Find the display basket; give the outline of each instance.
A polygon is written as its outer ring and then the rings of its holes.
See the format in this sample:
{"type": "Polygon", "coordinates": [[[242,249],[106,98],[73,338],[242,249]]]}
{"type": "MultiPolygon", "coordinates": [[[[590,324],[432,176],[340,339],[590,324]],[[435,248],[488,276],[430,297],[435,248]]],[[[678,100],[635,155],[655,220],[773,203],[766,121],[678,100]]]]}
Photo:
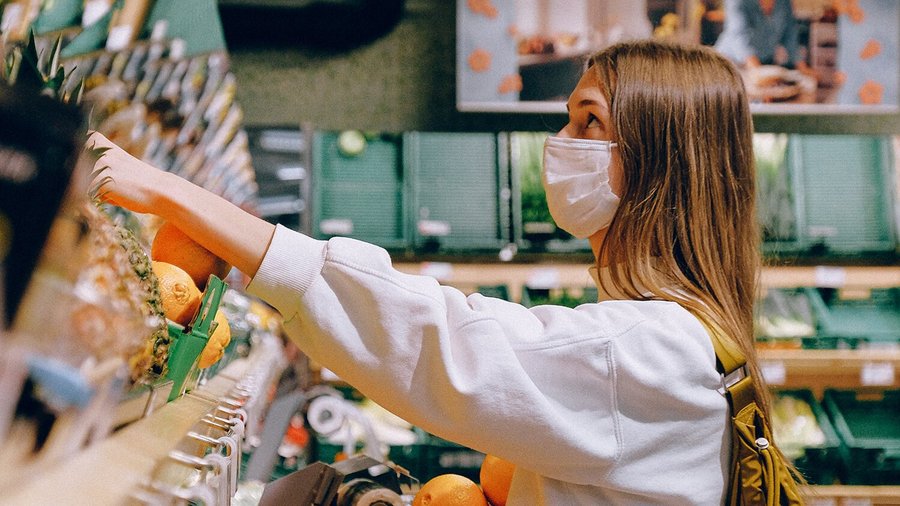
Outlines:
{"type": "Polygon", "coordinates": [[[167,400],[171,401],[181,396],[195,384],[199,374],[197,363],[200,355],[207,343],[214,324],[214,319],[224,293],[227,288],[227,284],[215,275],[210,275],[198,312],[188,326],[184,327],[173,322],[168,323],[169,332],[172,342],[169,352],[167,378],[172,380],[173,384],[167,400]]]}
{"type": "Polygon", "coordinates": [[[869,396],[853,390],[829,390],[824,391],[823,406],[833,421],[834,427],[842,443],[841,449],[843,482],[852,485],[900,485],[900,412],[900,390],[891,390],[869,396]]]}
{"type": "Polygon", "coordinates": [[[873,289],[853,297],[848,296],[849,292],[832,289],[822,289],[808,288],[807,292],[818,323],[818,340],[830,348],[868,348],[887,347],[891,348],[900,346],[900,288],[873,289]]]}
{"type": "MultiPolygon", "coordinates": [[[[840,446],[841,442],[830,420],[821,405],[810,390],[804,389],[796,390],[780,390],[775,393],[775,398],[773,420],[779,420],[777,409],[780,400],[784,398],[791,398],[801,401],[809,406],[815,421],[821,431],[823,438],[821,442],[812,443],[778,440],[779,447],[811,484],[826,485],[834,483],[838,476],[841,464],[840,446]]],[[[773,424],[773,429],[778,431],[773,424]]]]}
{"type": "Polygon", "coordinates": [[[829,343],[824,343],[817,338],[817,319],[810,300],[809,288],[768,288],[757,306],[757,312],[755,316],[755,330],[757,345],[763,348],[779,348],[784,349],[834,347],[829,343]]]}

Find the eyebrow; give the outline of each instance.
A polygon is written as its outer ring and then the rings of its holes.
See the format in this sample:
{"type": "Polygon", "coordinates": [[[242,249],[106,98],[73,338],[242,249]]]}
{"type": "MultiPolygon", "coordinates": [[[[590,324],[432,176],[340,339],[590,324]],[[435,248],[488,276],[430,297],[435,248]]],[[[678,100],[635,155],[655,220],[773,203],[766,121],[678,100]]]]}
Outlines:
{"type": "MultiPolygon", "coordinates": [[[[596,106],[604,110],[608,110],[606,107],[602,107],[601,103],[595,100],[589,98],[585,98],[580,100],[577,104],[579,107],[592,106],[596,106]]],[[[567,101],[566,106],[567,112],[570,112],[570,107],[567,101]]]]}

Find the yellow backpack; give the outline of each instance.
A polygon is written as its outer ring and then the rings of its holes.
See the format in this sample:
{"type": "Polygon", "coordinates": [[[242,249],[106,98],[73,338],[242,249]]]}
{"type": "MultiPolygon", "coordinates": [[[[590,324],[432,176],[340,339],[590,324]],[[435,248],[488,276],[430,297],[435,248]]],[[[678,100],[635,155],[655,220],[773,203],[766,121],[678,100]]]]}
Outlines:
{"type": "Polygon", "coordinates": [[[800,505],[804,504],[798,485],[790,471],[772,446],[771,432],[757,404],[752,382],[746,367],[746,359],[741,350],[732,342],[722,337],[721,333],[708,328],[717,359],[717,369],[724,377],[723,388],[731,410],[732,426],[732,439],[730,480],[725,504],[731,506],[767,505],[800,505]]]}

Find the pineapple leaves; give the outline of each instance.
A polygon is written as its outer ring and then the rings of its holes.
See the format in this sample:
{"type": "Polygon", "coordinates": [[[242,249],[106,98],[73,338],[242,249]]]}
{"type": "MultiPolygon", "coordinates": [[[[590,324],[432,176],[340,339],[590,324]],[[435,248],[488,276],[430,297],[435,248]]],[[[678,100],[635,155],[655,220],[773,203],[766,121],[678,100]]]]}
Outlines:
{"type": "MultiPolygon", "coordinates": [[[[101,191],[106,184],[112,182],[113,178],[107,175],[94,182],[89,189],[88,192],[89,197],[94,200],[102,200],[104,195],[108,192],[101,191]]],[[[96,172],[101,172],[109,167],[104,167],[102,168],[94,171],[96,172]]]]}
{"type": "Polygon", "coordinates": [[[85,79],[83,77],[75,86],[73,90],[65,97],[65,102],[69,104],[80,105],[83,97],[83,92],[85,83],[85,79]]]}
{"type": "MultiPolygon", "coordinates": [[[[26,86],[36,88],[58,100],[69,102],[66,98],[63,91],[66,87],[67,76],[64,67],[61,63],[62,37],[58,36],[45,60],[43,51],[39,52],[33,30],[30,31],[26,45],[14,47],[5,58],[0,66],[0,78],[11,84],[21,83],[26,86]]],[[[78,86],[78,93],[70,93],[69,96],[75,98],[77,103],[81,98],[81,90],[84,86],[78,86]]]]}
{"type": "Polygon", "coordinates": [[[40,58],[37,50],[33,32],[31,32],[29,36],[28,42],[22,51],[21,58],[20,67],[15,77],[16,83],[18,83],[40,89],[44,86],[45,78],[40,69],[40,58]]]}

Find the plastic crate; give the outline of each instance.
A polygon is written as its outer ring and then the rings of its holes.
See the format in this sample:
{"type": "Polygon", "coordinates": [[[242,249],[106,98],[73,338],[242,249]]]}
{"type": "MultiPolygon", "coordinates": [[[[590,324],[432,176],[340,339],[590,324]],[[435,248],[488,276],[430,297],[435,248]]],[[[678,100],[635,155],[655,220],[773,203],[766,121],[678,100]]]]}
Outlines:
{"type": "Polygon", "coordinates": [[[900,347],[900,288],[870,289],[864,298],[848,297],[847,293],[836,289],[816,288],[807,288],[807,292],[818,323],[818,339],[835,347],[860,348],[889,347],[888,348],[900,347]]]}
{"type": "Polygon", "coordinates": [[[790,140],[788,152],[794,188],[803,189],[795,195],[797,199],[798,240],[807,251],[819,254],[851,255],[893,251],[896,245],[891,194],[893,158],[890,138],[885,136],[838,135],[793,135],[790,140]]]}
{"type": "Polygon", "coordinates": [[[411,244],[407,216],[409,192],[407,179],[402,162],[402,136],[391,134],[367,135],[363,149],[356,153],[348,153],[342,150],[339,144],[339,132],[320,132],[313,134],[311,193],[312,205],[312,235],[317,238],[327,238],[341,236],[356,238],[388,248],[406,248],[411,244]]]}
{"type": "Polygon", "coordinates": [[[598,300],[598,291],[596,287],[586,287],[580,290],[555,288],[557,289],[540,288],[526,287],[523,288],[521,304],[527,307],[532,307],[540,305],[556,305],[574,308],[582,304],[589,303],[596,303],[598,300]]]}
{"type": "Polygon", "coordinates": [[[857,391],[847,390],[826,390],[823,399],[823,406],[833,422],[834,427],[842,443],[841,452],[843,461],[842,480],[845,484],[858,485],[900,485],[900,390],[885,391],[882,396],[871,398],[861,396],[857,391]]]}
{"type": "Polygon", "coordinates": [[[834,483],[839,474],[841,463],[840,440],[830,420],[821,405],[809,390],[781,390],[776,392],[773,407],[773,421],[772,426],[779,447],[803,474],[810,483],[824,485],[834,483]],[[802,438],[802,434],[811,436],[808,426],[795,425],[809,422],[801,418],[799,422],[794,417],[803,415],[804,405],[783,404],[787,401],[800,401],[808,407],[820,431],[818,435],[822,438],[815,441],[791,441],[796,437],[802,438]],[[783,412],[782,408],[795,408],[795,412],[783,412]]]}
{"type": "Polygon", "coordinates": [[[464,476],[478,483],[481,465],[485,457],[483,453],[429,434],[422,450],[420,474],[413,474],[423,483],[438,475],[445,474],[456,474],[464,476]]]}
{"type": "Polygon", "coordinates": [[[502,284],[498,285],[481,285],[476,288],[476,292],[488,297],[491,297],[509,301],[511,300],[509,288],[507,284],[502,284]]]}
{"type": "Polygon", "coordinates": [[[502,248],[512,241],[510,234],[509,177],[505,146],[506,135],[489,133],[408,132],[404,136],[403,164],[412,181],[411,223],[414,247],[425,251],[447,250],[494,250],[502,248]]]}
{"type": "Polygon", "coordinates": [[[790,288],[786,289],[770,288],[757,305],[757,312],[755,316],[755,330],[757,343],[760,347],[773,348],[812,348],[817,347],[817,322],[809,295],[804,288],[790,288]]]}

